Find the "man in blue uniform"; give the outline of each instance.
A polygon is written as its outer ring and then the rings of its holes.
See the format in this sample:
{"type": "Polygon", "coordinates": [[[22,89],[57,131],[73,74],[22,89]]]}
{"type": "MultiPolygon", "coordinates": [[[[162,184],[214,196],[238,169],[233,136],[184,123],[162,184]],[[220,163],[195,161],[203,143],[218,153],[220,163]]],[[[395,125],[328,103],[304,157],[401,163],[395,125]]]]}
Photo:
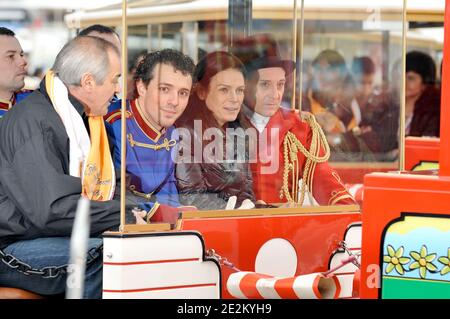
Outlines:
{"type": "Polygon", "coordinates": [[[24,56],[24,53],[19,42],[16,38],[14,32],[4,27],[0,27],[0,109],[0,118],[15,104],[27,96],[31,92],[23,92],[19,91],[25,86],[24,79],[27,73],[27,62],[24,56]]]}
{"type": "MultiPolygon", "coordinates": [[[[186,108],[192,85],[192,79],[194,64],[190,58],[175,50],[167,49],[147,54],[136,70],[135,80],[138,97],[128,102],[126,116],[127,143],[126,154],[127,188],[135,197],[137,205],[152,214],[157,210],[160,204],[176,207],[180,205],[175,180],[173,155],[174,157],[178,140],[174,133],[174,123],[186,108]]],[[[121,167],[121,110],[117,109],[121,102],[119,101],[109,107],[114,110],[105,116],[109,133],[113,144],[113,157],[116,170],[121,167]]]]}

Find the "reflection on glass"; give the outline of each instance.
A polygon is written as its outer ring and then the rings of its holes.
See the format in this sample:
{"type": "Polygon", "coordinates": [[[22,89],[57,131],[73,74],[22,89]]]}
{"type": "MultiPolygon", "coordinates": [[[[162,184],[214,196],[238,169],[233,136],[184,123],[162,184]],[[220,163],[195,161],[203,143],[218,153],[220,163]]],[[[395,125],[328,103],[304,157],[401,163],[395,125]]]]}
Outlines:
{"type": "Polygon", "coordinates": [[[408,136],[421,136],[438,137],[440,128],[440,88],[437,84],[436,75],[436,65],[433,59],[429,54],[419,51],[410,51],[406,56],[406,74],[405,97],[405,134],[408,136]]]}
{"type": "MultiPolygon", "coordinates": [[[[440,86],[442,67],[442,55],[444,35],[443,24],[443,17],[439,19],[431,19],[430,13],[419,15],[415,14],[411,16],[408,26],[407,39],[406,43],[407,47],[406,63],[405,114],[405,132],[406,136],[419,136],[434,137],[439,136],[440,117],[440,86]]],[[[445,1],[434,1],[427,4],[428,12],[434,11],[443,12],[445,5],[445,1]]],[[[414,9],[417,4],[412,1],[408,1],[408,7],[414,9]]]]}
{"type": "MultiPolygon", "coordinates": [[[[127,98],[132,101],[140,96],[139,87],[134,84],[134,78],[144,53],[171,48],[190,56],[195,64],[212,52],[225,51],[234,53],[247,68],[243,101],[239,112],[229,105],[220,110],[215,109],[221,102],[210,83],[203,87],[198,83],[193,83],[190,106],[181,116],[177,128],[191,130],[196,119],[202,122],[202,130],[198,135],[189,134],[191,144],[200,138],[200,154],[204,158],[206,148],[218,163],[187,163],[192,167],[200,168],[197,179],[188,174],[181,182],[181,161],[179,157],[169,159],[175,164],[173,179],[178,191],[191,197],[178,203],[204,209],[215,209],[233,206],[233,196],[236,196],[235,208],[243,204],[244,197],[258,206],[286,203],[290,201],[323,205],[339,203],[338,199],[347,193],[343,186],[362,182],[363,175],[371,171],[396,169],[398,154],[398,132],[401,73],[397,65],[401,58],[402,1],[369,5],[356,1],[305,1],[305,34],[298,34],[296,77],[302,72],[302,92],[298,92],[299,80],[294,88],[291,73],[279,65],[272,66],[283,74],[271,74],[265,79],[266,73],[257,68],[248,73],[249,61],[236,44],[244,37],[255,37],[259,39],[255,46],[264,47],[264,37],[275,43],[272,50],[279,61],[289,61],[293,55],[293,1],[282,1],[276,5],[260,0],[253,0],[252,12],[243,12],[240,19],[228,19],[230,2],[236,6],[243,1],[219,1],[213,6],[205,6],[198,10],[198,0],[156,3],[130,2],[128,37],[128,87],[127,98]],[[284,145],[284,138],[268,135],[265,140],[260,137],[270,119],[279,109],[270,110],[271,103],[282,107],[283,112],[301,108],[304,112],[296,118],[323,130],[323,136],[318,128],[303,140],[296,135],[297,142],[306,148],[297,147],[295,138],[284,145]],[[226,129],[237,121],[244,130],[245,150],[233,153],[236,157],[222,157],[232,145],[240,149],[240,145],[227,141],[226,129]],[[275,169],[267,174],[260,175],[257,156],[269,158],[266,165],[275,169]],[[196,202],[194,194],[206,194],[205,198],[220,198],[221,205],[213,205],[213,201],[196,202]],[[243,177],[249,166],[254,189],[249,190],[243,177]],[[306,160],[292,161],[286,157],[303,153],[299,158],[316,159],[315,164],[306,164],[306,160]],[[273,90],[278,92],[272,103],[260,92],[273,90]],[[211,127],[218,129],[223,135],[208,134],[205,139],[204,129],[211,127]],[[323,167],[328,167],[328,159],[334,171],[324,169],[324,178],[316,175],[323,167]],[[181,119],[189,117],[189,124],[182,128],[181,119]],[[215,174],[210,167],[221,167],[221,174],[215,174]],[[313,138],[317,154],[312,154],[310,149],[313,138]],[[231,193],[228,188],[234,183],[240,184],[231,193]],[[245,163],[232,162],[241,155],[245,163]],[[221,148],[214,142],[225,139],[221,148]],[[303,42],[303,57],[298,56],[303,42]],[[205,120],[201,113],[206,111],[209,116],[205,120]],[[295,88],[297,101],[292,105],[295,88]],[[276,147],[270,146],[276,140],[276,147]],[[308,117],[309,112],[316,117],[308,117]]],[[[158,136],[177,141],[178,156],[184,155],[182,130],[177,130],[177,137],[168,136],[168,127],[157,128],[158,136]]],[[[139,192],[157,200],[158,188],[138,189],[138,182],[128,183],[129,192],[139,192]]],[[[242,101],[231,93],[239,81],[235,80],[228,84],[229,96],[237,102],[242,101]]],[[[289,126],[287,119],[279,123],[279,134],[289,126]]],[[[165,117],[161,102],[157,119],[165,117]]],[[[142,142],[133,137],[130,143],[137,147],[142,142]]],[[[143,111],[142,120],[152,123],[143,111]]],[[[154,175],[151,178],[155,184],[161,178],[154,175]]],[[[135,116],[129,102],[130,119],[135,116]]],[[[134,178],[129,167],[128,172],[130,181],[134,178]]],[[[295,124],[296,129],[302,131],[301,124],[295,124]]],[[[163,138],[154,143],[158,145],[164,142],[163,138]]],[[[109,7],[111,14],[118,8],[109,7]]],[[[118,15],[116,27],[121,23],[118,15]]],[[[144,166],[153,165],[147,161],[144,166]]]]}
{"type": "Polygon", "coordinates": [[[341,176],[344,182],[349,184],[362,183],[363,175],[371,171],[396,170],[398,155],[398,136],[399,118],[401,73],[395,75],[395,66],[401,61],[402,47],[402,9],[403,1],[390,1],[389,5],[383,4],[369,4],[359,1],[348,1],[330,4],[329,2],[305,0],[305,29],[303,41],[304,49],[304,73],[302,109],[313,113],[324,130],[331,149],[331,164],[341,176]]]}

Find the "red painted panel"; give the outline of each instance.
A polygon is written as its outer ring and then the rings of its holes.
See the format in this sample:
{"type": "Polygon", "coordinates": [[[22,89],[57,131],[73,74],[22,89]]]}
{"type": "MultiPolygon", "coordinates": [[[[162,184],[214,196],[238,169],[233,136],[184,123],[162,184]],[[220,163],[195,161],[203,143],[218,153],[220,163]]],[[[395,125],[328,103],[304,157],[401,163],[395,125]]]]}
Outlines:
{"type": "MultiPolygon", "coordinates": [[[[350,223],[361,221],[361,215],[357,213],[347,213],[337,214],[324,213],[320,214],[303,214],[276,216],[243,217],[190,219],[182,220],[182,230],[196,230],[201,233],[205,241],[206,249],[214,249],[216,253],[224,257],[242,271],[254,271],[256,257],[261,246],[270,239],[277,238],[285,239],[291,243],[297,252],[297,270],[295,275],[306,274],[328,270],[328,265],[330,257],[340,241],[344,239],[345,232],[350,223]]],[[[233,270],[222,266],[222,297],[231,298],[226,289],[226,282],[233,270]]],[[[273,263],[282,263],[284,260],[274,260],[273,263]]]]}
{"type": "Polygon", "coordinates": [[[402,213],[408,213],[420,215],[448,215],[450,210],[450,177],[429,176],[425,173],[416,172],[415,174],[387,174],[377,173],[366,175],[364,183],[364,201],[362,209],[362,221],[363,225],[362,246],[361,291],[361,298],[379,298],[379,287],[374,285],[374,268],[382,266],[381,254],[380,250],[383,232],[388,225],[395,219],[400,218],[402,213]]]}
{"type": "Polygon", "coordinates": [[[439,157],[440,139],[438,138],[407,137],[405,141],[405,169],[410,171],[417,165],[422,161],[439,162],[439,157]]]}

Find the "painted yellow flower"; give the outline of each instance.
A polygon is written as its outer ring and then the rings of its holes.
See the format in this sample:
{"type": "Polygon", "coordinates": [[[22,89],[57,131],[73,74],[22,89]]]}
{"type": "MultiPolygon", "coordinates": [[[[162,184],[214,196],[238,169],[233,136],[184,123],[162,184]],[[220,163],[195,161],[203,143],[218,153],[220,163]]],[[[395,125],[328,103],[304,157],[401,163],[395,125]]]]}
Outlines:
{"type": "Polygon", "coordinates": [[[441,275],[445,275],[450,272],[450,249],[449,247],[447,257],[442,256],[437,260],[444,265],[444,266],[440,272],[441,275]]]}
{"type": "Polygon", "coordinates": [[[419,268],[419,269],[420,276],[423,280],[426,276],[427,271],[432,272],[437,272],[437,267],[431,262],[438,256],[434,253],[430,254],[427,253],[427,248],[424,244],[420,251],[420,253],[414,251],[410,252],[411,257],[416,261],[412,263],[411,264],[409,268],[412,270],[419,268]]]}
{"type": "Polygon", "coordinates": [[[403,275],[405,270],[404,271],[403,265],[407,264],[410,260],[411,259],[407,257],[403,257],[403,255],[404,249],[402,245],[397,251],[393,250],[395,249],[390,245],[387,246],[388,255],[383,256],[383,261],[388,264],[385,271],[388,275],[394,268],[398,274],[403,275]]]}

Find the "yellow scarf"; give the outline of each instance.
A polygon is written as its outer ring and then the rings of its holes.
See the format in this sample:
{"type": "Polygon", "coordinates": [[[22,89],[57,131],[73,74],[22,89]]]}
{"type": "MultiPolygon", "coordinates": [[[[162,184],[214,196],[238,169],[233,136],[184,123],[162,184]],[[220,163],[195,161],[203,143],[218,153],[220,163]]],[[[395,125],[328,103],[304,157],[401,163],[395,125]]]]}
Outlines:
{"type": "MultiPolygon", "coordinates": [[[[88,155],[86,156],[81,155],[78,163],[79,167],[78,171],[70,175],[80,176],[82,181],[82,194],[91,200],[102,201],[106,201],[112,199],[114,195],[115,183],[115,176],[105,125],[102,116],[90,116],[88,119],[90,131],[90,143],[88,155]]],[[[84,129],[84,124],[74,127],[75,121],[67,117],[80,115],[74,113],[74,108],[68,98],[68,92],[61,92],[68,88],[63,87],[61,80],[50,70],[46,75],[45,82],[47,92],[56,111],[60,116],[66,129],[69,139],[79,139],[79,141],[71,143],[71,153],[74,147],[80,148],[74,151],[83,155],[80,136],[85,133],[77,135],[76,130],[84,129]],[[54,82],[58,82],[56,87],[54,82]]]]}

